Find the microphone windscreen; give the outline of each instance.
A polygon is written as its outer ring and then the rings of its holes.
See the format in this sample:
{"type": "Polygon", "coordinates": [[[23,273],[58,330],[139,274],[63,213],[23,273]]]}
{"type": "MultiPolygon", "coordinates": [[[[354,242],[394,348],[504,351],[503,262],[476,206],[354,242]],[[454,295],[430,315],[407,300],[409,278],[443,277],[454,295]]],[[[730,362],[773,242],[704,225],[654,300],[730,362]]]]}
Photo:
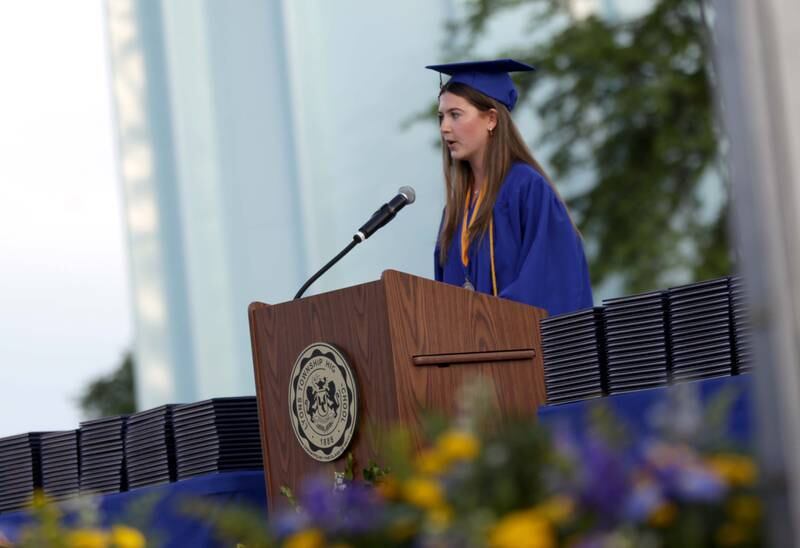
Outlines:
{"type": "Polygon", "coordinates": [[[404,186],[398,189],[398,193],[406,197],[407,204],[412,204],[415,200],[415,191],[412,187],[408,186],[404,186]]]}

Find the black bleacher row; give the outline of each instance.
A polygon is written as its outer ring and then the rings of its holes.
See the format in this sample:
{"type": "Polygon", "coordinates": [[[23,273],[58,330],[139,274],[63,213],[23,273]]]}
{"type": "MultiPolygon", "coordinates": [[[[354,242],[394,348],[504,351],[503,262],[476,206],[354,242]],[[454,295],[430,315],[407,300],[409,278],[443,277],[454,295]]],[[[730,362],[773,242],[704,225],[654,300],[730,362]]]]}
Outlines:
{"type": "Polygon", "coordinates": [[[544,319],[541,326],[547,404],[557,404],[664,385],[673,382],[739,374],[750,370],[751,354],[742,283],[738,277],[725,277],[673,288],[603,301],[603,306],[544,319]]]}
{"type": "Polygon", "coordinates": [[[56,432],[34,432],[0,439],[0,512],[23,508],[28,504],[35,489],[42,488],[53,500],[61,500],[81,494],[113,493],[144,486],[166,483],[215,472],[263,468],[260,441],[256,397],[216,398],[189,404],[171,404],[130,415],[110,417],[82,422],[79,429],[56,432]]]}

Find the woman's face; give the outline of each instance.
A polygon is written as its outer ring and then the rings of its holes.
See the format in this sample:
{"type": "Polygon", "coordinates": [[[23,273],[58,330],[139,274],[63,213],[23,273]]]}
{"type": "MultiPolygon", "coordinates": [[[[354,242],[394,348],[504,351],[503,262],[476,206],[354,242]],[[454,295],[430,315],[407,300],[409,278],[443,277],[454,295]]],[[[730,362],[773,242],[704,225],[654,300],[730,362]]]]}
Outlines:
{"type": "Polygon", "coordinates": [[[495,122],[494,117],[489,114],[493,111],[482,112],[464,98],[449,92],[445,92],[440,96],[438,113],[440,129],[444,145],[448,147],[451,157],[455,160],[464,160],[469,162],[474,166],[475,160],[481,160],[489,139],[489,130],[494,128],[495,122]]]}

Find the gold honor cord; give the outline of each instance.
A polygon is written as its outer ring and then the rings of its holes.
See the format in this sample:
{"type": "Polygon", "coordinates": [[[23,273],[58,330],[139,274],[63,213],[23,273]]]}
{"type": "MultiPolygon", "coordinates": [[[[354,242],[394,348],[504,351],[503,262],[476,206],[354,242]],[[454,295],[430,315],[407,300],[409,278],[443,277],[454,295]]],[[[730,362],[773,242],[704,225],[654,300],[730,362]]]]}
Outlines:
{"type": "MultiPolygon", "coordinates": [[[[471,198],[471,188],[468,188],[466,195],[464,214],[461,233],[461,257],[462,265],[466,268],[469,263],[469,258],[468,254],[469,246],[469,234],[468,227],[471,227],[481,203],[482,197],[482,193],[477,193],[476,203],[474,208],[472,217],[468,224],[469,206],[471,198]]],[[[493,226],[493,219],[490,215],[489,228],[490,250],[490,258],[493,296],[498,296],[495,264],[494,249],[493,226]]]]}

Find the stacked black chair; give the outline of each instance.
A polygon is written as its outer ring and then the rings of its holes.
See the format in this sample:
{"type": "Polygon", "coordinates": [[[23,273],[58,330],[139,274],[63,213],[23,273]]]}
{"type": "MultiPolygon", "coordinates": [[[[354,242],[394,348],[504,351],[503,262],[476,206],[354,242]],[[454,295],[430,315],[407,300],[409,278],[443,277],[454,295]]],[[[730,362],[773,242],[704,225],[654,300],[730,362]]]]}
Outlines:
{"type": "Polygon", "coordinates": [[[54,500],[61,500],[75,495],[79,492],[80,484],[79,449],[79,429],[57,432],[42,433],[41,440],[42,486],[46,494],[54,500]]]}
{"type": "Polygon", "coordinates": [[[127,416],[123,415],[82,422],[80,428],[80,489],[82,493],[113,493],[127,490],[127,481],[125,472],[124,453],[124,441],[127,416]]]}
{"type": "Polygon", "coordinates": [[[547,404],[563,403],[602,396],[607,393],[603,346],[603,309],[599,307],[557,316],[542,320],[541,327],[545,382],[547,394],[547,404]]]}
{"type": "Polygon", "coordinates": [[[608,375],[608,385],[610,394],[660,386],[668,382],[669,353],[666,336],[664,295],[661,290],[631,296],[604,300],[604,318],[608,375]]]}
{"type": "Polygon", "coordinates": [[[743,281],[738,277],[733,277],[730,281],[730,295],[731,301],[733,345],[734,345],[735,368],[737,373],[742,373],[750,371],[752,360],[752,352],[750,344],[750,337],[751,329],[749,321],[748,311],[743,284],[743,281]]]}
{"type": "Polygon", "coordinates": [[[7,437],[0,439],[0,512],[23,508],[30,503],[35,489],[41,488],[41,433],[35,432],[7,437]]]}
{"type": "Polygon", "coordinates": [[[720,376],[732,375],[733,369],[733,352],[731,336],[731,309],[729,291],[729,278],[725,277],[668,289],[669,315],[669,332],[672,363],[671,374],[673,382],[720,376]]]}
{"type": "Polygon", "coordinates": [[[175,449],[172,422],[172,415],[175,405],[169,404],[128,416],[125,438],[125,466],[129,489],[145,486],[166,483],[176,480],[175,449]]]}
{"type": "Polygon", "coordinates": [[[176,407],[173,413],[173,418],[178,480],[210,473],[233,470],[263,469],[259,429],[257,404],[256,397],[235,397],[233,398],[216,398],[176,407]]]}

